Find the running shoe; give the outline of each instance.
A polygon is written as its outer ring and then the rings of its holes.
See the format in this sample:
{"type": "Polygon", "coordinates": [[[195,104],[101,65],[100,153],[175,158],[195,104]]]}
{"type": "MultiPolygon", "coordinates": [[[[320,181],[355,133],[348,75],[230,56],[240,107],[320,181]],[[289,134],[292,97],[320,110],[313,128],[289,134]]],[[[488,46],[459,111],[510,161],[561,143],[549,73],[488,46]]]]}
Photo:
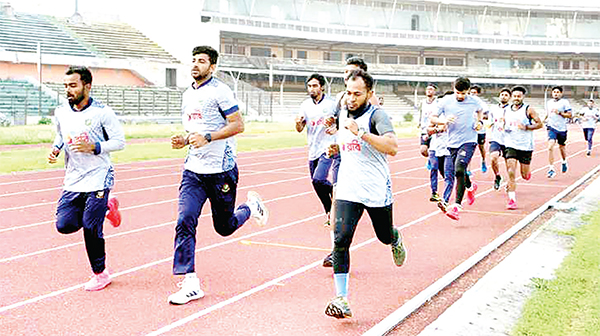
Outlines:
{"type": "Polygon", "coordinates": [[[467,196],[468,204],[470,205],[474,204],[476,196],[475,197],[475,192],[476,192],[478,187],[476,183],[474,182],[472,182],[471,188],[468,188],[467,191],[467,196]]]}
{"type": "Polygon", "coordinates": [[[443,199],[437,202],[437,204],[438,208],[445,214],[447,211],[448,206],[447,201],[446,203],[443,199]]]}
{"type": "Polygon", "coordinates": [[[507,209],[510,210],[516,210],[517,208],[517,204],[515,200],[509,199],[507,206],[507,209]]]}
{"type": "Polygon", "coordinates": [[[471,171],[467,171],[467,174],[468,176],[472,176],[472,172],[471,171]]]}
{"type": "Polygon", "coordinates": [[[482,162],[482,166],[481,169],[482,173],[486,173],[488,169],[485,162],[482,162]]]}
{"type": "Polygon", "coordinates": [[[547,173],[547,178],[551,178],[555,177],[556,173],[554,169],[549,169],[547,173]]]}
{"type": "Polygon", "coordinates": [[[197,277],[195,278],[190,278],[186,277],[177,285],[180,289],[177,293],[171,294],[168,298],[169,303],[176,305],[182,305],[194,300],[202,298],[205,294],[200,288],[200,281],[197,277]]]}
{"type": "Polygon", "coordinates": [[[254,191],[249,191],[247,195],[247,201],[246,203],[249,207],[251,211],[251,216],[255,219],[259,226],[263,226],[267,223],[269,215],[269,211],[264,204],[258,193],[254,191]]]}
{"type": "Polygon", "coordinates": [[[432,202],[438,202],[442,199],[441,198],[438,194],[434,192],[435,193],[432,193],[430,198],[429,201],[432,202]]]}
{"type": "Polygon", "coordinates": [[[352,313],[349,306],[347,299],[341,296],[338,296],[331,300],[327,306],[325,310],[326,315],[340,319],[352,317],[352,313]]]}
{"type": "Polygon", "coordinates": [[[110,284],[112,280],[109,272],[106,268],[102,273],[92,275],[90,279],[86,284],[85,282],[84,289],[87,291],[96,291],[100,290],[104,288],[110,284]]]}
{"type": "Polygon", "coordinates": [[[325,257],[322,264],[323,267],[333,267],[333,260],[332,253],[331,253],[325,257]]]}
{"type": "Polygon", "coordinates": [[[496,175],[494,183],[494,188],[495,190],[499,190],[499,189],[501,185],[502,179],[501,175],[496,175]]]}
{"type": "Polygon", "coordinates": [[[448,209],[446,213],[446,216],[454,220],[458,221],[460,217],[460,211],[462,210],[462,206],[458,204],[452,204],[448,209]]]}
{"type": "Polygon", "coordinates": [[[426,168],[427,170],[431,170],[432,168],[432,166],[429,160],[428,160],[426,164],[426,168]]]}
{"type": "Polygon", "coordinates": [[[568,169],[568,167],[567,162],[563,162],[562,165],[562,173],[566,173],[568,169]]]}
{"type": "Polygon", "coordinates": [[[586,153],[587,156],[591,156],[591,152],[589,149],[586,153]]]}
{"type": "Polygon", "coordinates": [[[403,243],[403,239],[398,229],[394,228],[393,230],[394,240],[391,245],[392,254],[395,265],[399,267],[405,263],[407,255],[407,250],[403,243]]]}
{"type": "Polygon", "coordinates": [[[530,180],[532,176],[531,172],[530,171],[524,179],[527,181],[528,181],[530,180]]]}
{"type": "Polygon", "coordinates": [[[116,197],[112,197],[108,199],[107,207],[108,205],[108,210],[106,216],[106,218],[113,227],[119,227],[121,223],[121,214],[119,210],[119,202],[117,198],[116,197]]]}

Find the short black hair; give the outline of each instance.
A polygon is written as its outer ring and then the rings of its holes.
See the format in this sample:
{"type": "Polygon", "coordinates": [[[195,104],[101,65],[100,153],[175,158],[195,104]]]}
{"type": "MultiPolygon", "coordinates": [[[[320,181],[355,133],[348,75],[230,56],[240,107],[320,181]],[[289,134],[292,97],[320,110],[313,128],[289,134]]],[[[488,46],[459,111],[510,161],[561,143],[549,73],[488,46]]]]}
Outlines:
{"type": "Polygon", "coordinates": [[[482,90],[482,88],[478,85],[472,85],[470,89],[471,90],[476,90],[478,94],[481,94],[482,90]]]}
{"type": "Polygon", "coordinates": [[[325,86],[326,82],[325,77],[317,73],[315,73],[308,77],[305,84],[308,85],[308,81],[309,83],[312,79],[316,79],[318,80],[321,87],[325,86]]]}
{"type": "Polygon", "coordinates": [[[82,82],[85,84],[91,84],[93,79],[91,71],[87,67],[83,66],[70,66],[65,73],[66,75],[79,74],[82,82]]]}
{"type": "Polygon", "coordinates": [[[514,86],[511,90],[511,94],[515,92],[515,91],[519,91],[523,93],[525,95],[527,92],[526,88],[522,86],[514,86]]]}
{"type": "Polygon", "coordinates": [[[450,90],[445,91],[443,94],[442,94],[438,96],[438,98],[442,98],[448,95],[450,95],[454,94],[454,91],[450,90]]]}
{"type": "Polygon", "coordinates": [[[504,87],[500,90],[499,94],[501,94],[503,92],[509,92],[507,93],[512,94],[511,88],[510,90],[508,87],[504,87]]]}
{"type": "Polygon", "coordinates": [[[361,69],[355,69],[350,72],[348,76],[348,80],[355,80],[358,78],[362,78],[368,91],[372,91],[373,87],[374,81],[373,77],[365,71],[361,69]]]}
{"type": "Polygon", "coordinates": [[[219,54],[218,53],[215,49],[209,46],[198,46],[194,48],[192,52],[192,56],[194,56],[198,54],[205,54],[209,56],[210,64],[212,65],[217,63],[219,54]]]}
{"type": "Polygon", "coordinates": [[[555,91],[553,90],[558,89],[562,94],[563,90],[563,87],[561,86],[554,86],[553,88],[552,86],[552,91],[555,91]]]}
{"type": "Polygon", "coordinates": [[[465,91],[470,89],[471,88],[471,84],[470,80],[466,77],[458,77],[454,82],[454,88],[459,91],[465,91]]]}
{"type": "Polygon", "coordinates": [[[438,87],[435,83],[428,83],[426,86],[426,88],[430,86],[436,89],[437,91],[438,87]]]}
{"type": "Polygon", "coordinates": [[[364,60],[362,58],[358,57],[351,57],[346,60],[346,65],[355,65],[364,71],[368,71],[368,67],[364,60]]]}

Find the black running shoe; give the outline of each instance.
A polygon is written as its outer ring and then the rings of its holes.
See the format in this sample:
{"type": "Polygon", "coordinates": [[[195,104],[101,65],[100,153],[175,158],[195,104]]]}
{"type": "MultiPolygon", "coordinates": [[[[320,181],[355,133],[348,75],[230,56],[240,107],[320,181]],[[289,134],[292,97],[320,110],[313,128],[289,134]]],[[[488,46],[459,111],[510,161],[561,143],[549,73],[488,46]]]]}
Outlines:
{"type": "Polygon", "coordinates": [[[494,183],[494,188],[495,190],[499,190],[502,180],[502,177],[500,175],[496,175],[496,177],[494,183]]]}

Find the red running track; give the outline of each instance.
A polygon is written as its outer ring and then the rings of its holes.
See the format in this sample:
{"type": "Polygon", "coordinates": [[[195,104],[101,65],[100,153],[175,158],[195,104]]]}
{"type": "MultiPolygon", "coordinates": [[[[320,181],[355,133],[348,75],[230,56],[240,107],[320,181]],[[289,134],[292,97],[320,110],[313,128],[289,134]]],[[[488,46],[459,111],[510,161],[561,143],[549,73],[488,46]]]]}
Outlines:
{"type": "MultiPolygon", "coordinates": [[[[570,171],[551,180],[546,178],[547,154],[544,131],[536,132],[536,150],[532,164],[533,178],[528,182],[519,181],[517,193],[519,210],[505,211],[505,193],[492,190],[493,175],[475,171],[474,179],[480,186],[476,203],[466,207],[459,223],[448,220],[428,199],[430,194],[425,159],[418,155],[417,139],[402,139],[398,156],[389,158],[393,179],[395,224],[401,228],[409,251],[408,262],[400,268],[394,267],[389,247],[376,241],[367,215],[363,216],[355,236],[351,256],[350,303],[355,317],[345,320],[332,319],[324,314],[324,308],[334,294],[331,268],[322,268],[321,261],[331,248],[329,233],[322,226],[325,216],[308,177],[306,148],[241,153],[239,157],[240,179],[238,202],[243,202],[247,190],[258,190],[272,212],[268,226],[261,228],[250,222],[230,237],[220,237],[213,230],[208,205],[203,211],[197,233],[197,270],[207,297],[184,306],[169,306],[167,296],[175,290],[178,279],[170,274],[178,189],[182,160],[163,160],[117,165],[116,194],[122,203],[123,225],[117,229],[105,225],[108,267],[115,277],[111,285],[101,292],[85,292],[82,287],[90,272],[81,234],[61,235],[54,229],[54,215],[64,173],[62,169],[0,176],[0,329],[3,335],[146,335],[168,334],[239,335],[355,335],[363,333],[512,226],[522,218],[574,182],[598,164],[598,153],[586,158],[582,133],[575,128],[569,135],[570,171]]],[[[479,167],[480,159],[476,156],[472,168],[479,167]]]]}

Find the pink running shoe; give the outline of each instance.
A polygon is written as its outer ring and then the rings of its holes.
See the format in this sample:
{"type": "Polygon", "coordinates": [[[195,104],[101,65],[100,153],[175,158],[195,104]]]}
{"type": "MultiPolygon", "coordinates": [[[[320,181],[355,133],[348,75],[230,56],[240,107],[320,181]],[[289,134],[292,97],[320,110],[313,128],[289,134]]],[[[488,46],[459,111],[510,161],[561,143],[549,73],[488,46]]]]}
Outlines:
{"type": "Polygon", "coordinates": [[[463,208],[458,204],[454,204],[447,208],[446,216],[454,220],[458,221],[460,216],[460,210],[463,208]]]}
{"type": "Polygon", "coordinates": [[[517,209],[517,205],[515,200],[509,199],[507,206],[507,209],[510,210],[515,210],[517,209]]]}
{"type": "Polygon", "coordinates": [[[532,175],[530,171],[527,176],[525,178],[526,181],[529,181],[530,180],[532,175]]]}
{"type": "Polygon", "coordinates": [[[474,182],[472,182],[472,184],[471,188],[467,189],[467,196],[468,204],[470,205],[474,204],[475,200],[475,192],[476,192],[478,187],[476,183],[474,182]]]}
{"type": "Polygon", "coordinates": [[[111,197],[108,201],[108,211],[106,215],[106,219],[108,219],[110,223],[113,227],[119,227],[121,223],[121,215],[119,209],[119,202],[117,198],[115,197],[111,197]]]}
{"type": "Polygon", "coordinates": [[[86,284],[85,282],[84,289],[87,291],[97,291],[102,289],[109,285],[111,282],[111,277],[107,269],[105,269],[102,273],[98,274],[94,274],[91,278],[86,284]]]}

